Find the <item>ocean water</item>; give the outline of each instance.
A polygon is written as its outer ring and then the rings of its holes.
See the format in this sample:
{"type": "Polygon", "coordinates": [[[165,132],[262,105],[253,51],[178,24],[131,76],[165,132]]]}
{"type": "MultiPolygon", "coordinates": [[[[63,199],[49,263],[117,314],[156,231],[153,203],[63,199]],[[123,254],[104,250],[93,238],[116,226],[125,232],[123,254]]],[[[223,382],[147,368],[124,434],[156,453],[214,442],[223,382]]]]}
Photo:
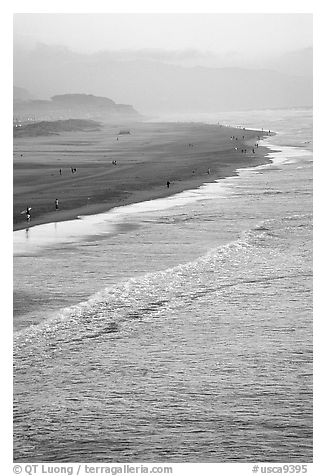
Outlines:
{"type": "Polygon", "coordinates": [[[164,199],[118,208],[107,213],[71,222],[52,224],[14,233],[14,461],[55,462],[126,462],[131,461],[154,462],[312,462],[312,111],[300,109],[205,115],[180,119],[271,129],[278,134],[263,141],[273,149],[270,165],[239,170],[239,175],[164,199]]]}

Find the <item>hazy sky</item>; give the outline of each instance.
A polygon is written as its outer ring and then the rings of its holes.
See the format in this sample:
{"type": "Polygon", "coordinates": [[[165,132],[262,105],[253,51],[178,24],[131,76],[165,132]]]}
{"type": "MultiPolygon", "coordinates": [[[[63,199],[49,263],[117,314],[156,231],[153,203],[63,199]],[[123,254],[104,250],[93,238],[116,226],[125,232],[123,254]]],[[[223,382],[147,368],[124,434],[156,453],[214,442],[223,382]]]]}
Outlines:
{"type": "Polygon", "coordinates": [[[306,47],[312,46],[312,14],[304,14],[161,14],[40,14],[31,13],[27,14],[14,14],[14,41],[24,40],[39,41],[47,44],[64,45],[77,52],[92,52],[100,50],[138,49],[151,48],[177,50],[190,48],[219,54],[232,53],[253,56],[263,54],[277,54],[306,47]]]}

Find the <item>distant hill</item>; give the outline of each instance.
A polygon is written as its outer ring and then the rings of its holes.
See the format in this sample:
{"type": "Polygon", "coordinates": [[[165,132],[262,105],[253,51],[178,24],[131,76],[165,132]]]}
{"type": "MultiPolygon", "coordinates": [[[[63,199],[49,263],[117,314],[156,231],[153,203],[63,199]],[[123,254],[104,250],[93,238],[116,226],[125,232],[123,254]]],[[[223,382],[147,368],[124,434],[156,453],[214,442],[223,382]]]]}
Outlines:
{"type": "Polygon", "coordinates": [[[13,129],[13,136],[18,138],[19,137],[32,137],[50,135],[57,135],[62,132],[80,131],[84,131],[97,130],[101,127],[101,124],[95,121],[87,120],[73,119],[69,119],[71,120],[44,121],[21,125],[22,126],[15,125],[13,129]]]}
{"type": "Polygon", "coordinates": [[[99,96],[117,97],[117,101],[133,104],[135,108],[143,113],[176,112],[216,112],[221,111],[312,106],[312,74],[308,74],[311,69],[312,50],[285,55],[281,58],[275,58],[273,62],[263,57],[251,67],[197,66],[190,67],[142,58],[121,60],[105,53],[83,54],[44,45],[29,51],[15,49],[14,58],[14,77],[16,83],[24,86],[33,93],[48,97],[62,91],[69,93],[88,91],[99,96]]]}
{"type": "Polygon", "coordinates": [[[313,70],[313,48],[306,48],[296,51],[287,53],[272,61],[268,65],[270,69],[273,69],[282,73],[290,75],[294,75],[304,77],[310,77],[312,80],[313,70]]]}
{"type": "Polygon", "coordinates": [[[114,101],[108,98],[104,97],[100,97],[89,94],[62,94],[60,95],[56,95],[52,97],[52,102],[58,105],[66,107],[81,107],[85,106],[89,107],[112,108],[114,109],[117,106],[114,101]]]}
{"type": "Polygon", "coordinates": [[[16,100],[14,103],[14,116],[25,121],[28,117],[37,120],[55,120],[72,118],[106,120],[116,120],[122,118],[135,119],[141,116],[131,105],[117,104],[109,98],[96,96],[88,94],[63,94],[54,96],[49,100],[16,100]]]}

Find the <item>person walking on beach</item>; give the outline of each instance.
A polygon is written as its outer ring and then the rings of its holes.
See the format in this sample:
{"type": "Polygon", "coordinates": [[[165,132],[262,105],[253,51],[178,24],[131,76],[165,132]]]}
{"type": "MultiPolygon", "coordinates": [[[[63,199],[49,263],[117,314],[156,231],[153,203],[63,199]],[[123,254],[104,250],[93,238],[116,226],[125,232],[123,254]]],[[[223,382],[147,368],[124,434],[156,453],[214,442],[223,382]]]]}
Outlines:
{"type": "Polygon", "coordinates": [[[168,180],[166,186],[167,184],[167,188],[169,188],[170,184],[170,180],[169,182],[168,180]]]}
{"type": "Polygon", "coordinates": [[[29,222],[31,218],[31,207],[28,207],[27,205],[26,214],[26,220],[29,222]]]}
{"type": "Polygon", "coordinates": [[[25,214],[26,218],[26,221],[29,222],[31,218],[31,207],[27,206],[26,209],[21,212],[21,214],[25,214]]]}
{"type": "Polygon", "coordinates": [[[61,177],[62,174],[62,169],[60,167],[59,173],[61,177]]]}
{"type": "Polygon", "coordinates": [[[55,199],[55,209],[58,210],[59,208],[59,203],[58,199],[55,199]]]}

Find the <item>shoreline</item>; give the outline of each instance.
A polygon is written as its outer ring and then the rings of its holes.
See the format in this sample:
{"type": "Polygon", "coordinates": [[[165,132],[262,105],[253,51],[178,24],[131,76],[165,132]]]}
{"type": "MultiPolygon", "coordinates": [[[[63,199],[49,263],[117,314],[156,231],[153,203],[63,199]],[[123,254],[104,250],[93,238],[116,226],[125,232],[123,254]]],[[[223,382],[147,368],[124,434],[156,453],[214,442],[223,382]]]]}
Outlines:
{"type": "Polygon", "coordinates": [[[54,138],[44,138],[32,143],[25,139],[14,143],[17,152],[17,142],[23,142],[25,155],[27,150],[31,158],[23,164],[16,160],[16,174],[23,184],[15,190],[14,181],[14,219],[13,232],[43,224],[73,220],[82,215],[93,215],[105,212],[117,207],[171,196],[186,190],[198,188],[205,183],[214,182],[237,174],[238,169],[262,165],[271,162],[267,156],[272,150],[263,145],[253,149],[258,137],[263,138],[269,133],[256,130],[245,130],[223,126],[215,126],[198,123],[149,123],[137,125],[136,137],[128,137],[121,147],[111,129],[109,165],[106,155],[101,157],[97,155],[95,164],[89,157],[84,159],[85,150],[77,150],[78,158],[74,158],[74,164],[78,163],[78,176],[59,177],[60,181],[58,186],[58,166],[66,172],[68,163],[63,165],[64,155],[51,158],[52,148],[63,143],[70,143],[77,149],[82,138],[85,142],[92,138],[91,146],[97,145],[103,141],[103,133],[94,136],[89,133],[67,134],[54,138]],[[22,205],[23,195],[32,208],[32,219],[28,224],[17,211],[22,205]],[[59,203],[59,210],[44,210],[53,192],[53,197],[66,195],[59,203]],[[38,157],[39,150],[43,150],[45,144],[48,148],[49,161],[38,157]],[[35,213],[34,198],[38,198],[39,214],[35,213]],[[250,153],[241,153],[241,147],[250,149],[250,153]],[[236,141],[229,138],[236,135],[243,135],[236,141]],[[111,158],[118,161],[118,166],[112,166],[111,158]],[[165,180],[166,176],[171,183],[168,189],[165,180]],[[26,186],[26,180],[32,178],[31,183],[26,186]],[[110,180],[110,189],[105,187],[110,180]],[[134,161],[135,149],[138,153],[134,161]],[[80,206],[76,205],[79,201],[83,202],[80,206]],[[56,179],[52,178],[56,170],[56,179]],[[193,144],[185,141],[194,140],[193,144]],[[238,151],[234,150],[237,144],[238,151]]]}

